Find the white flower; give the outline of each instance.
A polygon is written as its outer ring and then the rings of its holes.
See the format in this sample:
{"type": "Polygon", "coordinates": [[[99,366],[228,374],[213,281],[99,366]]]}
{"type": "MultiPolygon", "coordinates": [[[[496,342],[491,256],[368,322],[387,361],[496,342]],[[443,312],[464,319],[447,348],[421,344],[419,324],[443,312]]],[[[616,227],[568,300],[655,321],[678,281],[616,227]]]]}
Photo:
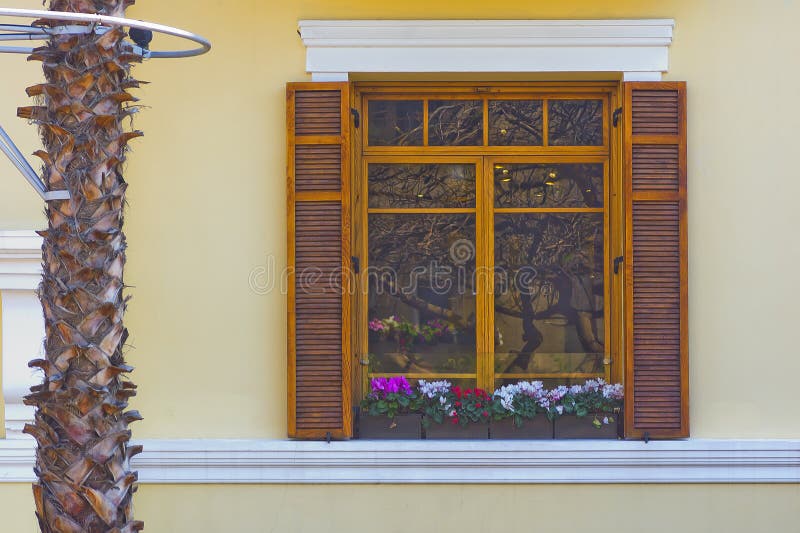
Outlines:
{"type": "Polygon", "coordinates": [[[606,417],[604,417],[602,422],[603,422],[604,425],[608,425],[609,423],[609,419],[606,415],[606,417]]]}
{"type": "Polygon", "coordinates": [[[556,412],[557,411],[559,415],[563,414],[564,408],[562,405],[558,405],[556,408],[556,412]]]}
{"type": "Polygon", "coordinates": [[[603,386],[602,394],[605,398],[609,399],[618,400],[622,400],[624,396],[624,390],[622,384],[615,384],[613,385],[607,384],[603,386]]]}
{"type": "Polygon", "coordinates": [[[444,395],[451,389],[451,383],[447,381],[426,382],[425,380],[420,380],[418,383],[418,388],[421,393],[431,399],[435,397],[444,395]]]}
{"type": "Polygon", "coordinates": [[[541,407],[546,409],[549,408],[550,404],[550,400],[546,397],[541,397],[538,402],[540,406],[541,407]]]}

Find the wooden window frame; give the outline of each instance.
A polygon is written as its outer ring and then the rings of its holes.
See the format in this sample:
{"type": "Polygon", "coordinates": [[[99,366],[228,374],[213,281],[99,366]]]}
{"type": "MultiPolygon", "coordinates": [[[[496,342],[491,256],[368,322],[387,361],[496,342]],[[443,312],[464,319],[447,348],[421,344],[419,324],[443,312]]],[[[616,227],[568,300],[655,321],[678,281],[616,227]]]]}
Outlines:
{"type": "MultiPolygon", "coordinates": [[[[612,112],[622,105],[623,92],[621,82],[574,82],[426,83],[402,82],[354,83],[351,87],[351,106],[361,118],[360,128],[353,130],[351,155],[352,197],[352,247],[364,267],[368,257],[366,225],[369,210],[366,201],[367,180],[366,169],[369,161],[392,162],[426,161],[441,163],[476,163],[476,208],[458,210],[446,209],[426,210],[437,212],[474,212],[476,216],[476,239],[479,249],[476,267],[492,265],[494,205],[482,187],[484,183],[490,183],[491,167],[495,162],[603,162],[606,166],[604,210],[607,216],[604,224],[605,278],[605,334],[607,349],[604,362],[606,380],[622,382],[625,369],[624,323],[625,275],[622,269],[616,276],[613,271],[613,258],[625,255],[625,205],[623,201],[623,128],[612,125],[612,112]],[[543,146],[488,146],[489,120],[487,109],[489,99],[541,99],[546,107],[548,100],[585,99],[604,98],[603,146],[548,146],[547,112],[543,113],[543,146]],[[428,100],[482,99],[484,103],[483,124],[484,146],[428,147],[428,100]],[[423,100],[423,146],[367,146],[369,124],[367,103],[369,99],[388,100],[423,100]]],[[[357,404],[367,389],[367,280],[356,274],[351,328],[353,353],[360,364],[354,365],[353,400],[357,404]]],[[[478,360],[476,374],[478,385],[494,391],[495,373],[487,354],[493,350],[493,300],[488,287],[478,293],[477,311],[483,314],[484,326],[476,339],[478,360]]],[[[547,212],[547,208],[499,209],[500,212],[547,212]]],[[[391,212],[422,212],[426,209],[392,209],[391,212]]]]}

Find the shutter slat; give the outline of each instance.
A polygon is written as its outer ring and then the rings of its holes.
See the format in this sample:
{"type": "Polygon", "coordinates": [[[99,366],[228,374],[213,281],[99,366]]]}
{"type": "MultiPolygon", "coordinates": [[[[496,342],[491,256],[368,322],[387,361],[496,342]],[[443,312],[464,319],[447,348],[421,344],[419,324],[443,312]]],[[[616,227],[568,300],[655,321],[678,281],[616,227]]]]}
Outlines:
{"type": "Polygon", "coordinates": [[[342,272],[349,266],[349,89],[347,83],[297,83],[287,87],[289,229],[289,258],[288,377],[289,395],[288,402],[289,436],[302,439],[349,438],[352,433],[350,388],[349,299],[341,287],[342,272]]]}
{"type": "Polygon", "coordinates": [[[627,437],[673,438],[688,437],[688,368],[687,316],[686,156],[685,83],[649,83],[631,82],[625,84],[625,109],[629,110],[625,133],[627,211],[626,218],[626,285],[626,381],[625,428],[627,437]]]}

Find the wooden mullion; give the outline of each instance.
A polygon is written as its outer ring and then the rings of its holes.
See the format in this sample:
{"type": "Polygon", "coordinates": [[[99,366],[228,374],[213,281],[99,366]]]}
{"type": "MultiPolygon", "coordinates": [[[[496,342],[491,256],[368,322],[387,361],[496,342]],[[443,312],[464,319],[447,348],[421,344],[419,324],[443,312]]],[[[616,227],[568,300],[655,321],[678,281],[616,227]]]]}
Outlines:
{"type": "Polygon", "coordinates": [[[353,433],[353,426],[351,402],[352,394],[352,357],[351,330],[352,285],[351,224],[351,151],[350,141],[351,115],[350,84],[345,82],[342,86],[341,103],[341,193],[340,197],[342,229],[341,242],[342,275],[341,279],[342,301],[342,382],[341,386],[342,394],[342,404],[343,438],[350,438],[353,433]]]}
{"type": "Polygon", "coordinates": [[[527,213],[531,214],[544,213],[605,213],[605,208],[593,208],[589,207],[585,208],[532,208],[522,207],[520,208],[495,208],[494,211],[497,214],[520,214],[527,213]]]}
{"type": "Polygon", "coordinates": [[[477,212],[475,208],[368,208],[368,213],[371,214],[476,214],[477,212]]]}
{"type": "Polygon", "coordinates": [[[543,148],[549,148],[549,98],[542,98],[542,108],[543,112],[542,115],[543,121],[542,144],[543,148]]]}
{"type": "Polygon", "coordinates": [[[497,373],[497,379],[522,379],[526,380],[539,379],[593,379],[601,377],[604,375],[601,371],[597,373],[497,373]]]}
{"type": "Polygon", "coordinates": [[[613,304],[612,295],[613,277],[612,262],[612,248],[610,224],[611,220],[611,192],[609,175],[610,171],[610,161],[605,161],[604,166],[604,185],[603,232],[604,236],[603,241],[603,281],[603,307],[604,311],[603,315],[604,341],[603,346],[605,350],[603,364],[605,379],[610,382],[612,378],[611,372],[612,348],[612,334],[611,323],[613,304]]]}
{"type": "Polygon", "coordinates": [[[429,147],[429,98],[423,98],[423,147],[429,147]]]}
{"type": "Polygon", "coordinates": [[[394,372],[378,372],[376,373],[369,373],[369,378],[380,377],[388,377],[403,376],[409,379],[424,379],[428,380],[451,379],[476,379],[477,374],[473,373],[416,373],[394,372]]]}

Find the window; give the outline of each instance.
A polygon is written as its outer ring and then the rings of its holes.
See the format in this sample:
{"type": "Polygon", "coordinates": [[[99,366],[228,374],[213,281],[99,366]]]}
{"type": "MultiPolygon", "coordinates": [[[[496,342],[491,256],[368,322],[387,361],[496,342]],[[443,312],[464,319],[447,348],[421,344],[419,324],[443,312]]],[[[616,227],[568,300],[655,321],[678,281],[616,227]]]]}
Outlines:
{"type": "Polygon", "coordinates": [[[601,84],[566,87],[511,85],[488,88],[468,84],[446,87],[359,86],[354,97],[365,123],[354,135],[361,137],[355,157],[353,227],[357,229],[354,252],[365,270],[354,305],[362,310],[353,326],[356,354],[363,354],[362,387],[370,377],[400,375],[415,379],[445,379],[469,387],[491,390],[507,382],[542,379],[547,385],[568,384],[592,378],[622,379],[612,364],[612,286],[610,261],[614,249],[621,250],[623,235],[611,235],[610,226],[620,227],[621,213],[611,210],[615,138],[609,117],[618,100],[617,85],[601,84]]]}
{"type": "Polygon", "coordinates": [[[296,438],[348,438],[352,432],[351,407],[369,375],[402,374],[418,378],[446,377],[491,389],[506,381],[541,379],[560,384],[597,375],[626,383],[625,429],[629,438],[688,436],[686,242],[686,128],[685,87],[682,83],[630,82],[622,84],[523,85],[519,84],[424,86],[381,84],[353,88],[347,83],[290,84],[288,91],[288,208],[289,252],[288,341],[289,435],[296,438]],[[385,320],[404,333],[390,340],[380,334],[385,320]]]}

